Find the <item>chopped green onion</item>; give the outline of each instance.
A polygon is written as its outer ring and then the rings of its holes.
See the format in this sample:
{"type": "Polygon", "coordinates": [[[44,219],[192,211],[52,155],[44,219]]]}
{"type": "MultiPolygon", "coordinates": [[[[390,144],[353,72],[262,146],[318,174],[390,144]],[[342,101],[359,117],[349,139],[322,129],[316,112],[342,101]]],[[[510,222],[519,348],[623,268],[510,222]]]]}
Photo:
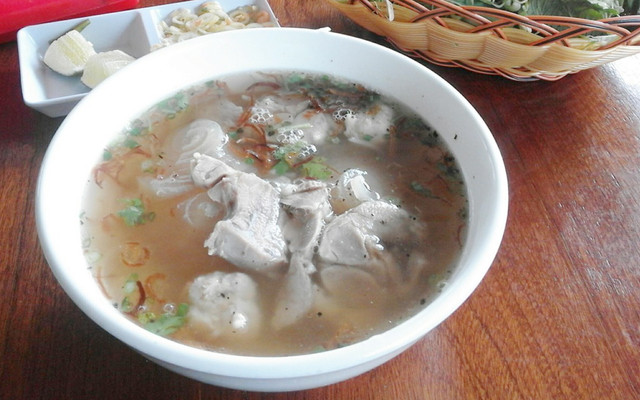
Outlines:
{"type": "Polygon", "coordinates": [[[145,329],[162,336],[167,336],[175,332],[184,325],[189,307],[187,303],[181,303],[178,307],[176,314],[168,313],[164,313],[157,318],[153,313],[145,313],[144,320],[139,320],[143,325],[145,329]]]}
{"type": "Polygon", "coordinates": [[[122,144],[123,146],[127,148],[132,149],[136,148],[140,146],[138,142],[130,138],[127,138],[122,144]]]}
{"type": "Polygon", "coordinates": [[[288,164],[284,161],[279,161],[273,168],[276,173],[276,174],[281,175],[285,174],[290,168],[288,164]]]}
{"type": "Polygon", "coordinates": [[[118,216],[122,218],[127,226],[135,226],[150,222],[155,218],[155,213],[151,212],[146,212],[143,202],[139,199],[123,199],[123,201],[126,205],[126,207],[118,212],[118,216]]]}

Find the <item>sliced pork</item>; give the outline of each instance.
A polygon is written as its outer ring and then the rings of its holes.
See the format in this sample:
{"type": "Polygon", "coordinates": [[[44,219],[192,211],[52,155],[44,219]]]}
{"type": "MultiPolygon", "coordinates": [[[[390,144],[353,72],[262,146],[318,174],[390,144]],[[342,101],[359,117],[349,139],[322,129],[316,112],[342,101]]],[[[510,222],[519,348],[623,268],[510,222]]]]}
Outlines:
{"type": "Polygon", "coordinates": [[[305,315],[313,305],[316,288],[310,276],[316,271],[313,259],[324,224],[325,218],[331,214],[331,209],[328,199],[329,195],[327,185],[318,181],[302,180],[292,184],[278,185],[281,197],[280,201],[284,212],[281,222],[291,256],[287,273],[284,277],[284,282],[278,294],[272,326],[278,330],[295,322],[305,315]]]}
{"type": "Polygon", "coordinates": [[[243,172],[232,169],[221,161],[206,155],[196,155],[193,167],[193,181],[208,188],[208,195],[213,201],[221,204],[226,213],[226,217],[217,223],[213,231],[204,243],[210,255],[220,256],[242,269],[270,272],[284,266],[286,262],[286,245],[278,222],[280,209],[278,192],[271,184],[253,174],[243,172]]]}
{"type": "Polygon", "coordinates": [[[369,200],[349,210],[330,221],[325,228],[318,250],[320,276],[323,287],[330,292],[353,299],[365,299],[372,301],[378,291],[406,287],[418,275],[414,265],[408,266],[412,253],[418,249],[423,236],[423,228],[405,211],[389,203],[379,200],[369,200]],[[365,293],[349,293],[349,287],[362,287],[365,293]],[[356,282],[363,286],[354,286],[356,282]]]}
{"type": "Polygon", "coordinates": [[[304,316],[310,309],[314,302],[314,295],[317,290],[311,279],[308,267],[308,259],[300,253],[296,253],[292,255],[287,273],[284,277],[283,283],[277,296],[276,301],[273,318],[271,322],[272,327],[276,329],[282,329],[294,323],[304,316]]]}

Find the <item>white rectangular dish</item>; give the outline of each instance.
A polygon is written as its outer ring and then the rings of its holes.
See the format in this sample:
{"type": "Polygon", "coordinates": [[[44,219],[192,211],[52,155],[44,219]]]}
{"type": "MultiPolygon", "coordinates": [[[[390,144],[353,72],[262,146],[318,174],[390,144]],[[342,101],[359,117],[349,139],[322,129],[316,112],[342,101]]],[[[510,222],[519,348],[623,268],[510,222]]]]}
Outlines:
{"type": "MultiPolygon", "coordinates": [[[[53,71],[45,65],[42,59],[51,41],[68,31],[85,19],[89,19],[90,23],[82,32],[98,52],[118,49],[138,59],[149,53],[152,47],[162,42],[161,22],[167,19],[171,11],[182,8],[194,11],[206,0],[194,0],[93,16],[29,26],[21,29],[17,35],[23,101],[29,106],[51,117],[65,116],[91,90],[80,81],[78,76],[67,77],[53,71]]],[[[217,0],[224,10],[229,11],[244,5],[255,5],[260,9],[268,12],[275,26],[279,26],[277,19],[266,0],[217,0]]]]}

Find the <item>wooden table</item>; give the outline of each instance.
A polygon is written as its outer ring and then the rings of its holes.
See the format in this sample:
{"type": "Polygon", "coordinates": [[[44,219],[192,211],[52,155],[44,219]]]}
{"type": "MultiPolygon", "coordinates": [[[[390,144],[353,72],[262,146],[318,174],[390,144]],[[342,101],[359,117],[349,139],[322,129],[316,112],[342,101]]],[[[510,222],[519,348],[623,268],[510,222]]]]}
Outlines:
{"type": "MultiPolygon", "coordinates": [[[[456,313],[406,352],[373,371],[343,383],[304,392],[268,394],[242,392],[209,386],[177,375],[151,363],[106,333],[79,311],[57,284],[40,251],[34,220],[34,195],[40,164],[48,144],[62,119],[51,119],[23,105],[15,43],[0,45],[0,356],[0,399],[440,399],[640,399],[640,56],[636,56],[552,82],[519,83],[460,70],[427,66],[453,84],[476,108],[491,129],[504,156],[510,183],[510,212],[504,241],[493,266],[475,293],[456,313]]],[[[321,0],[270,0],[282,25],[315,28],[329,26],[335,31],[385,42],[356,26],[321,0]]],[[[169,2],[141,0],[141,7],[169,2]]]]}

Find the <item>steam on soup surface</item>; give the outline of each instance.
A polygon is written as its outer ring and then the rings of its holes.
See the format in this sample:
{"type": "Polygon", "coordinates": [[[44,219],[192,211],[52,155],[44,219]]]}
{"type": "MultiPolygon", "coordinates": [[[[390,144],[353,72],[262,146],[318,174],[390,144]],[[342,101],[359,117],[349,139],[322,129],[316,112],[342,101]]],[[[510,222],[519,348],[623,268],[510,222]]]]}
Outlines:
{"type": "Polygon", "coordinates": [[[455,160],[433,129],[404,106],[359,85],[324,76],[298,73],[253,74],[236,75],[190,88],[157,105],[127,127],[95,167],[86,190],[82,219],[85,251],[97,281],[116,307],[146,328],[180,342],[217,351],[246,355],[286,355],[321,351],[346,345],[384,331],[421,310],[445,283],[460,252],[466,228],[467,205],[465,187],[455,160]]]}

